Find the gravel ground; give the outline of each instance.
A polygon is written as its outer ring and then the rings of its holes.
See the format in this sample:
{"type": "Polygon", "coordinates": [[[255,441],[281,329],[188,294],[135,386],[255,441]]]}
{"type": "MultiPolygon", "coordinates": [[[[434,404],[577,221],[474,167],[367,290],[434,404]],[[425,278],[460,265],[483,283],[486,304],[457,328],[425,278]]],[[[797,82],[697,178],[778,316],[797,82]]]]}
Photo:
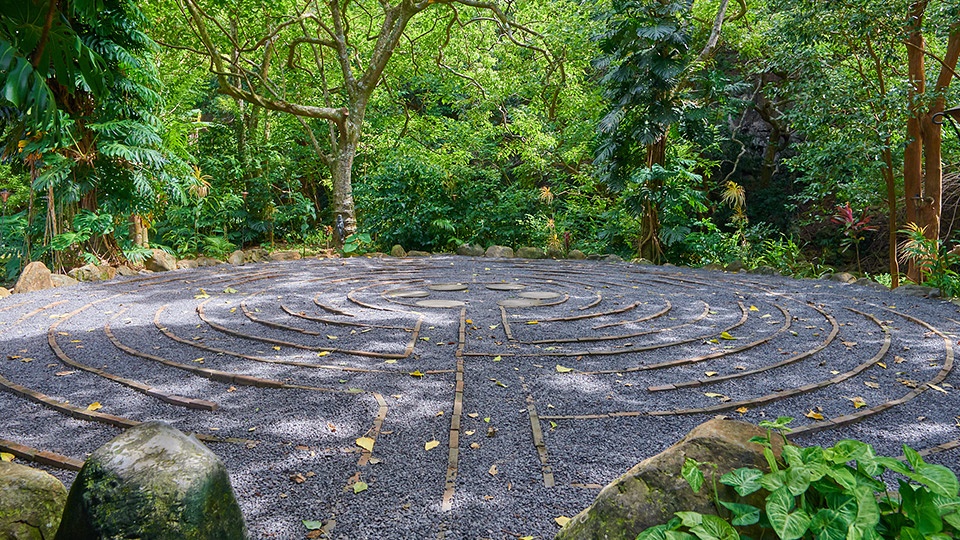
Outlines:
{"type": "MultiPolygon", "coordinates": [[[[603,262],[434,257],[419,259],[337,259],[198,269],[140,276],[14,296],[0,301],[0,375],[32,390],[81,408],[98,401],[102,412],[138,421],[161,419],[185,431],[244,440],[209,444],[227,465],[253,538],[305,538],[304,520],[323,521],[330,539],[470,539],[553,538],[558,515],[572,516],[589,504],[601,487],[641,460],[662,451],[695,426],[718,414],[755,423],[780,416],[794,416],[798,443],[827,445],[850,436],[872,443],[881,454],[899,455],[902,445],[931,450],[960,438],[957,421],[960,385],[951,367],[958,313],[956,305],[833,282],[603,262]],[[117,377],[172,394],[216,402],[216,411],[197,410],[163,402],[118,381],[117,377]],[[269,388],[212,380],[202,369],[268,379],[285,387],[269,388]],[[362,452],[355,441],[362,436],[376,439],[372,455],[362,452]],[[857,422],[836,427],[830,419],[861,413],[857,422]],[[927,390],[891,407],[881,407],[910,393],[915,387],[927,390]],[[47,339],[55,341],[67,359],[56,356],[47,339]],[[823,414],[823,422],[804,416],[811,411],[823,414]],[[355,494],[358,480],[370,487],[355,494]]],[[[81,459],[121,431],[102,422],[79,420],[6,391],[1,393],[0,438],[81,459]]],[[[956,468],[957,449],[930,454],[929,460],[956,468]]],[[[47,468],[70,486],[75,474],[47,468]]]]}

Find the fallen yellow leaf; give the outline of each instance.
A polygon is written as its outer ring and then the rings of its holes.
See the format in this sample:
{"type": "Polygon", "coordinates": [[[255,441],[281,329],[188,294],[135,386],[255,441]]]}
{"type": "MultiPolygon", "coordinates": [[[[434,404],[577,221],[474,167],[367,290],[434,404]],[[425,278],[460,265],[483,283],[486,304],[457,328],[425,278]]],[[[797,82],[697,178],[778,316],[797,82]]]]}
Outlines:
{"type": "Polygon", "coordinates": [[[318,357],[322,357],[326,356],[330,354],[330,351],[320,351],[322,352],[318,352],[317,355],[318,357]]]}
{"type": "Polygon", "coordinates": [[[747,413],[749,410],[747,407],[743,406],[736,409],[736,412],[743,414],[747,413]]]}
{"type": "Polygon", "coordinates": [[[327,335],[326,337],[330,340],[334,340],[338,339],[338,337],[334,335],[327,335]]]}
{"type": "Polygon", "coordinates": [[[941,387],[931,383],[927,383],[927,384],[930,388],[945,394],[949,393],[944,389],[942,388],[941,387]]]}
{"type": "Polygon", "coordinates": [[[756,306],[752,305],[749,307],[749,311],[754,312],[758,312],[759,310],[756,306]]]}
{"type": "Polygon", "coordinates": [[[440,443],[436,440],[432,440],[425,443],[424,447],[426,451],[432,450],[432,449],[437,447],[440,443]]]}
{"type": "Polygon", "coordinates": [[[353,484],[353,490],[355,494],[357,494],[364,491],[368,489],[368,484],[362,481],[359,481],[353,484]]]}
{"type": "Polygon", "coordinates": [[[557,364],[555,368],[557,372],[561,373],[565,373],[574,372],[573,368],[565,367],[561,365],[557,364]]]}
{"type": "Polygon", "coordinates": [[[356,444],[360,447],[368,451],[368,452],[372,452],[375,442],[375,440],[369,437],[363,437],[356,439],[356,444]]]}
{"type": "Polygon", "coordinates": [[[739,338],[732,336],[729,332],[725,331],[724,331],[720,333],[720,338],[726,340],[735,340],[739,338]]]}
{"type": "Polygon", "coordinates": [[[397,360],[391,359],[392,360],[387,360],[383,363],[388,364],[393,364],[397,363],[397,360]]]}
{"type": "Polygon", "coordinates": [[[711,377],[715,376],[719,373],[715,371],[706,371],[704,376],[711,377]]]}
{"type": "Polygon", "coordinates": [[[874,389],[879,389],[880,387],[879,383],[869,381],[865,381],[864,384],[868,387],[874,389]]]}
{"type": "Polygon", "coordinates": [[[91,411],[95,411],[101,409],[102,407],[101,403],[97,401],[95,401],[87,406],[85,410],[91,411]]]}
{"type": "Polygon", "coordinates": [[[415,371],[410,373],[411,376],[421,378],[425,375],[419,370],[417,370],[415,371]]]}
{"type": "Polygon", "coordinates": [[[850,400],[856,409],[858,409],[867,406],[866,400],[862,397],[858,396],[853,398],[847,397],[846,399],[850,400]]]}
{"type": "Polygon", "coordinates": [[[816,412],[811,409],[809,412],[805,413],[805,417],[820,421],[824,420],[824,416],[820,413],[816,412]]]}
{"type": "Polygon", "coordinates": [[[273,350],[277,351],[281,350],[281,347],[279,346],[273,346],[273,350]]]}
{"type": "Polygon", "coordinates": [[[534,325],[539,324],[539,321],[535,320],[534,320],[527,321],[527,324],[530,325],[534,325]]]}
{"type": "Polygon", "coordinates": [[[561,527],[565,526],[566,524],[570,522],[571,518],[564,516],[559,516],[555,518],[555,522],[561,527]]]}
{"type": "Polygon", "coordinates": [[[0,461],[11,462],[15,457],[13,454],[4,452],[0,452],[0,461]]]}
{"type": "Polygon", "coordinates": [[[502,360],[502,357],[499,355],[493,358],[494,363],[495,362],[498,362],[502,360]]]}

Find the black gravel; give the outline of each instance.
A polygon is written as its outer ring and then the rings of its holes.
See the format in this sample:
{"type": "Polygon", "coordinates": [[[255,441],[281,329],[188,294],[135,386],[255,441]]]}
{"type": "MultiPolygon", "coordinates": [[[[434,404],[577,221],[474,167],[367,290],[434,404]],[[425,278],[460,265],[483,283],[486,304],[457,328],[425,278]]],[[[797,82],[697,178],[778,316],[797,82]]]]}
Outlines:
{"type": "MultiPolygon", "coordinates": [[[[924,385],[942,371],[948,354],[942,337],[900,313],[920,319],[956,341],[958,307],[950,302],[914,298],[826,280],[806,280],[616,263],[434,257],[421,259],[336,259],[177,271],[13,296],[0,302],[0,376],[81,408],[98,401],[102,412],[141,421],[161,419],[183,430],[250,441],[209,444],[226,464],[254,538],[305,538],[304,519],[325,522],[330,539],[476,539],[551,538],[558,528],[553,518],[574,515],[591,502],[602,486],[641,460],[662,451],[695,426],[718,414],[751,422],[791,415],[794,427],[819,423],[804,414],[817,411],[829,420],[901,398],[914,382],[926,391],[913,399],[850,425],[798,436],[797,443],[826,445],[851,436],[872,443],[882,454],[899,455],[903,444],[927,450],[959,438],[960,381],[953,370],[934,388],[924,385]],[[451,510],[442,509],[453,415],[461,307],[429,308],[416,305],[423,299],[464,301],[463,394],[458,467],[451,510]],[[64,365],[48,344],[48,332],[74,361],[172,393],[217,402],[217,411],[192,410],[168,404],[100,376],[64,365]],[[872,359],[883,347],[889,331],[889,349],[880,360],[844,382],[742,409],[653,417],[646,412],[699,408],[752,399],[831,379],[872,359]],[[108,325],[119,344],[179,364],[277,380],[305,388],[263,388],[219,382],[121,350],[103,329],[108,325]],[[748,372],[795,356],[821,345],[832,329],[831,316],[840,329],[835,341],[808,357],[765,372],[701,386],[651,392],[648,387],[748,372]],[[389,407],[369,464],[362,465],[356,438],[370,434],[379,411],[378,395],[389,407]],[[528,410],[535,405],[556,486],[546,487],[528,410]],[[523,292],[558,293],[534,306],[505,308],[512,341],[505,331],[499,301],[520,298],[523,292]],[[466,283],[467,291],[436,291],[430,285],[466,283]],[[653,369],[646,366],[705,356],[701,361],[653,369]],[[487,289],[493,283],[523,284],[519,292],[487,289]],[[415,350],[404,356],[419,320],[415,350]],[[354,494],[358,479],[370,487],[354,494]],[[855,410],[855,396],[868,405],[855,410]]],[[[75,419],[10,393],[0,392],[0,438],[81,459],[120,432],[117,427],[75,419]]],[[[929,460],[956,468],[957,449],[930,455],[929,460]]],[[[75,474],[48,468],[69,486],[75,474]]]]}

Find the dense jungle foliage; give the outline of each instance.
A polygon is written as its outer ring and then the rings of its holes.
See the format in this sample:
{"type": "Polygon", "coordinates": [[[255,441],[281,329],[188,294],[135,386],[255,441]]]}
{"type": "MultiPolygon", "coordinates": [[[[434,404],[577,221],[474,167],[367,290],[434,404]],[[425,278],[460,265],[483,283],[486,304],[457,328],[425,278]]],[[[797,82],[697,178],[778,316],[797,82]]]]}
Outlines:
{"type": "Polygon", "coordinates": [[[600,252],[694,266],[737,261],[806,277],[837,269],[864,272],[889,285],[907,279],[932,282],[950,292],[960,290],[952,250],[960,196],[960,113],[940,114],[960,103],[956,71],[960,44],[960,0],[541,0],[347,1],[287,0],[265,3],[242,0],[0,0],[0,197],[0,257],[11,280],[30,259],[61,269],[89,262],[142,261],[151,248],[221,257],[242,247],[291,245],[314,250],[340,248],[336,217],[345,219],[346,233],[371,239],[357,251],[389,251],[392,245],[443,253],[465,242],[600,252]]]}

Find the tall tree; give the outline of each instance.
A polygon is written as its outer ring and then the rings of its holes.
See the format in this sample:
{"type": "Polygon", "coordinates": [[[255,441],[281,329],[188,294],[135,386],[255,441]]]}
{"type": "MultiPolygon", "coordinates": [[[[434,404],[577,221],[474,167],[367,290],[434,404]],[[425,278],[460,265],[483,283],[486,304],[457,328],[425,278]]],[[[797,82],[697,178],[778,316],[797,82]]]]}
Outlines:
{"type": "MultiPolygon", "coordinates": [[[[907,25],[907,39],[908,75],[910,82],[909,102],[910,112],[906,125],[908,141],[904,154],[904,173],[905,203],[907,223],[923,227],[926,237],[935,240],[939,239],[943,176],[942,163],[942,135],[940,125],[933,121],[935,115],[945,110],[945,93],[955,76],[960,52],[960,23],[956,16],[959,8],[954,6],[944,55],[940,58],[929,49],[924,33],[924,21],[930,4],[929,0],[916,0],[911,3],[907,25]],[[927,56],[934,58],[939,65],[939,73],[932,88],[928,89],[925,61],[927,56]]],[[[915,281],[920,281],[919,270],[912,264],[908,271],[909,277],[915,281]]]]}
{"type": "MultiPolygon", "coordinates": [[[[109,201],[114,211],[130,215],[151,204],[157,186],[175,180],[163,171],[168,162],[163,152],[159,125],[153,113],[159,100],[156,77],[150,55],[154,44],[143,31],[146,22],[134,0],[0,0],[0,122],[4,157],[19,159],[32,174],[33,188],[45,198],[46,245],[69,226],[69,218],[78,208],[92,212],[98,211],[101,201],[109,201]]],[[[98,257],[113,259],[120,255],[111,234],[89,236],[86,249],[98,257]]],[[[47,249],[59,267],[61,249],[47,249]]],[[[98,232],[113,230],[107,225],[98,232]]]]}
{"type": "MultiPolygon", "coordinates": [[[[667,135],[671,126],[681,120],[689,107],[687,91],[691,76],[708,61],[717,47],[724,23],[727,19],[728,0],[721,0],[702,49],[695,56],[691,48],[695,28],[692,16],[693,0],[613,0],[611,9],[603,14],[609,30],[600,37],[601,56],[596,65],[603,71],[601,82],[611,108],[600,124],[601,141],[595,162],[600,168],[603,179],[613,190],[620,190],[631,176],[638,173],[648,180],[644,191],[654,194],[663,189],[661,174],[645,174],[643,170],[664,166],[666,159],[667,135]]],[[[659,210],[655,197],[648,197],[642,204],[638,252],[644,258],[657,261],[661,256],[659,210]]],[[[746,10],[746,2],[739,2],[743,11],[734,17],[739,18],[746,10]]]]}
{"type": "Polygon", "coordinates": [[[537,33],[518,23],[494,1],[474,0],[356,0],[294,0],[267,7],[259,4],[254,15],[250,6],[240,2],[202,4],[200,0],[178,0],[183,16],[196,36],[197,44],[187,46],[209,58],[211,69],[217,78],[220,91],[235,98],[266,109],[292,114],[298,118],[332,177],[334,213],[343,219],[347,236],[357,230],[352,185],[352,171],[369,103],[393,54],[404,40],[415,41],[419,36],[405,36],[405,30],[413,18],[428,11],[435,12],[434,26],[427,32],[452,32],[467,21],[484,20],[494,23],[505,40],[532,49],[549,58],[548,51],[533,44],[537,33]],[[311,118],[327,122],[328,137],[318,137],[312,129],[311,118]]]}

